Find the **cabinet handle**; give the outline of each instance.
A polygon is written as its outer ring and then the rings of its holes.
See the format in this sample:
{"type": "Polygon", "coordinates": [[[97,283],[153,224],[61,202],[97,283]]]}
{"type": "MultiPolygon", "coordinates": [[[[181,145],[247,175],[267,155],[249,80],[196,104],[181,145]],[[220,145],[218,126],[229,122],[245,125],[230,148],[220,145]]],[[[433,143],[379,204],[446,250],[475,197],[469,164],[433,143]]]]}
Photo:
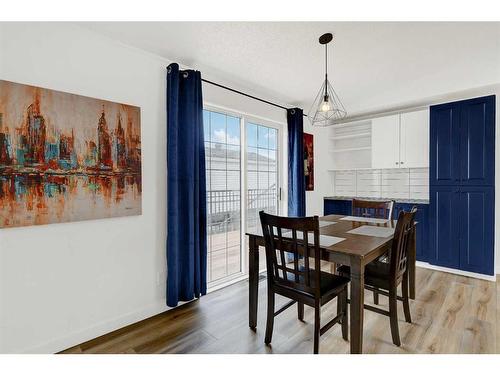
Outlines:
{"type": "Polygon", "coordinates": [[[404,164],[405,163],[401,161],[400,164],[404,164]]]}
{"type": "Polygon", "coordinates": [[[394,164],[398,165],[400,163],[397,162],[394,164]]]}

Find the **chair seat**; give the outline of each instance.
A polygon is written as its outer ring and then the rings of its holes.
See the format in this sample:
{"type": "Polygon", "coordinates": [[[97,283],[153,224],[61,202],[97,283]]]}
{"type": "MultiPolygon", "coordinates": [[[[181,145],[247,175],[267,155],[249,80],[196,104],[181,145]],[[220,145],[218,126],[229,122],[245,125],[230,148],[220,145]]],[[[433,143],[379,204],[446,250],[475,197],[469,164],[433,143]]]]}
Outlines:
{"type": "Polygon", "coordinates": [[[350,281],[350,279],[342,276],[336,275],[326,272],[321,272],[320,291],[321,295],[325,295],[336,290],[341,289],[347,285],[350,281]]]}
{"type": "MultiPolygon", "coordinates": [[[[326,272],[321,271],[320,284],[320,291],[321,297],[328,294],[339,290],[346,286],[350,281],[350,279],[341,275],[336,275],[326,272]]],[[[289,271],[288,276],[289,280],[294,280],[294,274],[289,271]]],[[[306,271],[302,265],[298,268],[302,272],[306,271]]],[[[315,287],[315,283],[314,278],[311,282],[313,288],[315,287]]],[[[303,281],[303,277],[302,274],[299,278],[302,283],[303,281]]]]}
{"type": "MultiPolygon", "coordinates": [[[[389,287],[390,273],[390,264],[385,262],[378,261],[374,261],[365,266],[365,284],[375,287],[386,289],[390,288],[389,287]]],[[[350,278],[350,267],[345,265],[341,265],[336,269],[340,276],[350,278]]]]}

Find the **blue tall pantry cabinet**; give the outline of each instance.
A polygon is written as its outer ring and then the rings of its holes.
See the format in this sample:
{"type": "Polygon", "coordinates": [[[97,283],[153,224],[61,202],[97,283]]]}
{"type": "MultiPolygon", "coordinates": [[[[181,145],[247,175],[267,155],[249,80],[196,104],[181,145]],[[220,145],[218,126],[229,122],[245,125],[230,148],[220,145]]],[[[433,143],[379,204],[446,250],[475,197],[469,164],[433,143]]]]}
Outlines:
{"type": "Polygon", "coordinates": [[[471,272],[494,275],[494,179],[495,157],[495,95],[433,106],[430,109],[430,186],[429,227],[430,235],[428,261],[432,264],[471,272]]]}

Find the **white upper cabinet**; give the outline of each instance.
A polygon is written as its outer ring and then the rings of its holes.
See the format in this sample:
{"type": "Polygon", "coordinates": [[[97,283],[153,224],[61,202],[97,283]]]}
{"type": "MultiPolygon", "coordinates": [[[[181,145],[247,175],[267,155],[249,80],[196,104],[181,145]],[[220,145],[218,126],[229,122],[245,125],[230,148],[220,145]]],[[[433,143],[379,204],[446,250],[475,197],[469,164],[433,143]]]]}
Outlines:
{"type": "Polygon", "coordinates": [[[403,168],[429,167],[429,109],[411,112],[401,114],[400,127],[400,167],[403,168]]]}
{"type": "Polygon", "coordinates": [[[383,168],[416,168],[429,166],[429,109],[424,110],[376,118],[372,120],[372,168],[382,169],[383,168]]]}
{"type": "Polygon", "coordinates": [[[399,148],[400,138],[400,114],[376,118],[372,120],[372,168],[380,169],[385,168],[399,168],[400,152],[399,148]]]}

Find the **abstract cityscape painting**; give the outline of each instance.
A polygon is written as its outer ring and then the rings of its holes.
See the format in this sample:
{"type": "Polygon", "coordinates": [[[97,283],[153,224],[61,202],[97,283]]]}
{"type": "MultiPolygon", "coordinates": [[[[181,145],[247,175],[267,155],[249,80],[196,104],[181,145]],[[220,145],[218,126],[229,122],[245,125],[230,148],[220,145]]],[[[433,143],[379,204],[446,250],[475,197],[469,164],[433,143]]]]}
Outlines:
{"type": "Polygon", "coordinates": [[[132,106],[36,87],[0,80],[0,228],[56,223],[141,214],[142,204],[140,108],[132,106]]]}
{"type": "Polygon", "coordinates": [[[314,191],[314,155],[313,134],[303,133],[304,160],[305,191],[314,191]]]}

